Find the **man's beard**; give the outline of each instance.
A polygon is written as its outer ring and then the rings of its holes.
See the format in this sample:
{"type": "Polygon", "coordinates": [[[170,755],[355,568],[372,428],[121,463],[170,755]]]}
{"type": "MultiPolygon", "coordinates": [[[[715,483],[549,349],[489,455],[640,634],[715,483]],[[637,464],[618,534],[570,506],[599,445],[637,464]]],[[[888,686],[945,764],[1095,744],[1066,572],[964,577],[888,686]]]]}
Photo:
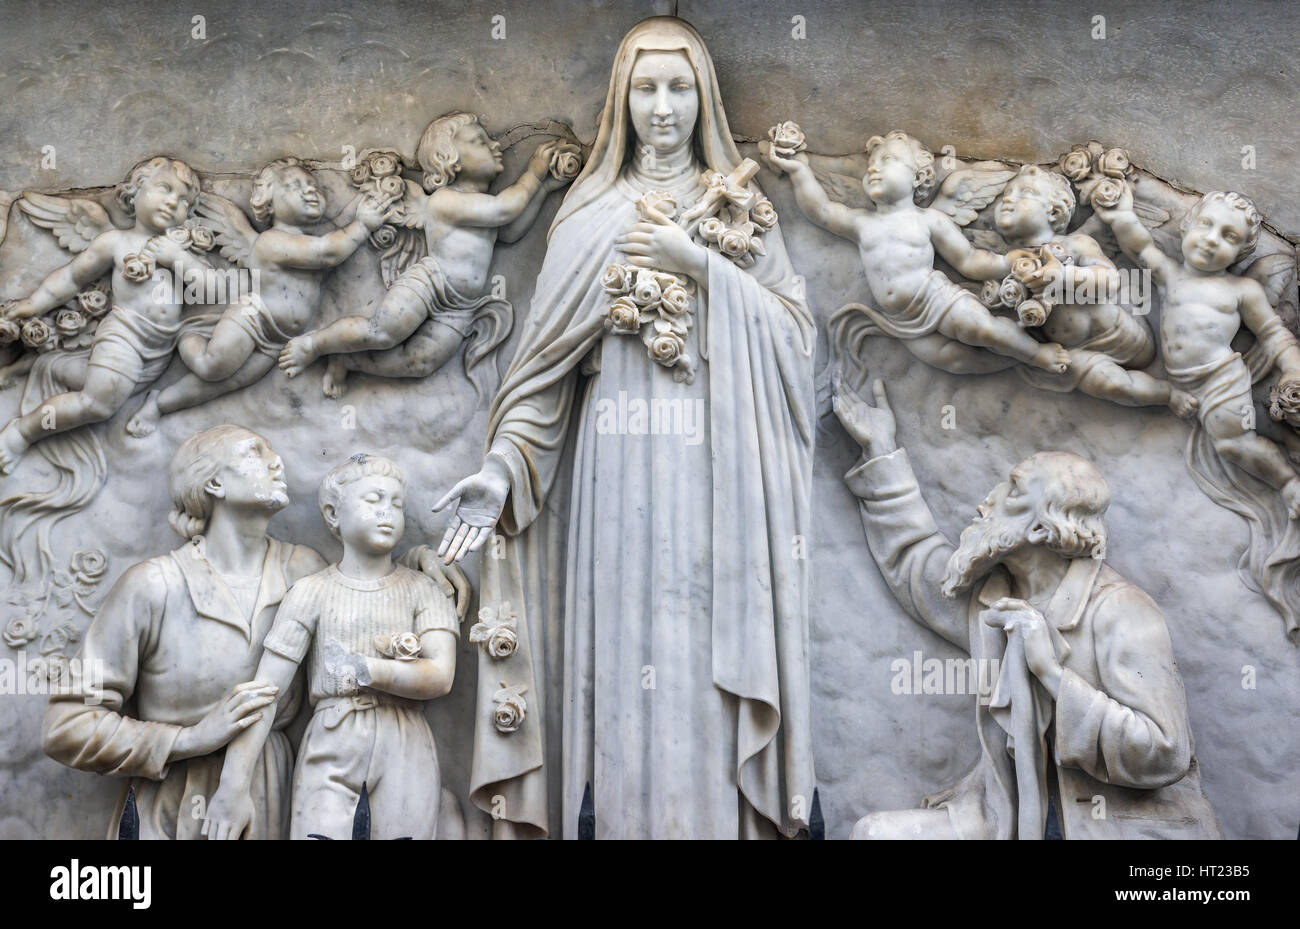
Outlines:
{"type": "Polygon", "coordinates": [[[958,546],[949,559],[942,582],[941,589],[944,596],[953,599],[991,571],[1006,554],[1019,548],[1025,543],[1029,526],[1032,521],[1032,515],[1016,525],[1005,519],[978,518],[962,531],[958,546]]]}

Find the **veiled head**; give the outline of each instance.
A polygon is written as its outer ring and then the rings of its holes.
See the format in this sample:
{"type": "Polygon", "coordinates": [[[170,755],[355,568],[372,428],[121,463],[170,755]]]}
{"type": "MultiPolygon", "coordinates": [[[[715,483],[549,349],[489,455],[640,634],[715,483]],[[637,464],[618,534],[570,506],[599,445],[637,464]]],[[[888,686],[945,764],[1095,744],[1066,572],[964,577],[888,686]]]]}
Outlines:
{"type": "Polygon", "coordinates": [[[638,154],[638,145],[648,144],[657,150],[671,150],[689,135],[693,141],[696,157],[705,167],[726,175],[742,160],[732,139],[718,88],[712,61],[699,33],[685,21],[672,17],[652,17],[634,26],[624,37],[615,56],[605,103],[595,141],[584,169],[571,188],[552,225],[552,230],[614,184],[627,161],[638,154]],[[656,109],[661,110],[661,123],[670,121],[666,111],[672,110],[673,132],[655,132],[656,109]],[[687,67],[693,80],[696,115],[688,120],[692,100],[687,88],[687,67]],[[634,74],[642,83],[642,89],[634,93],[634,74]],[[689,133],[683,132],[688,122],[692,125],[689,133]]]}

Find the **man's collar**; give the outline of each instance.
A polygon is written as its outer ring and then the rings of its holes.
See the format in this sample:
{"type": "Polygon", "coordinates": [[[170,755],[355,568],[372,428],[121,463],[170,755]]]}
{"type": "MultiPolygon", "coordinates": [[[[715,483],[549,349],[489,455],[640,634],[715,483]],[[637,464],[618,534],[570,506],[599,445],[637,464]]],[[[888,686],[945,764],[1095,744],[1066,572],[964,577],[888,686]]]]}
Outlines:
{"type": "MultiPolygon", "coordinates": [[[[1089,600],[1097,576],[1103,563],[1101,559],[1073,558],[1061,582],[1052,596],[1044,612],[1045,617],[1054,628],[1060,631],[1069,631],[1076,627],[1089,600]]],[[[1004,567],[998,566],[989,574],[976,595],[978,601],[985,609],[1001,598],[1010,596],[1011,586],[1010,579],[1004,567]]]]}
{"type": "Polygon", "coordinates": [[[201,616],[230,625],[240,630],[251,643],[252,636],[251,624],[264,608],[278,604],[288,589],[281,565],[281,543],[267,536],[257,599],[250,615],[245,616],[226,583],[204,555],[204,539],[198,535],[191,543],[173,551],[172,555],[186,580],[192,602],[197,613],[201,616]]]}

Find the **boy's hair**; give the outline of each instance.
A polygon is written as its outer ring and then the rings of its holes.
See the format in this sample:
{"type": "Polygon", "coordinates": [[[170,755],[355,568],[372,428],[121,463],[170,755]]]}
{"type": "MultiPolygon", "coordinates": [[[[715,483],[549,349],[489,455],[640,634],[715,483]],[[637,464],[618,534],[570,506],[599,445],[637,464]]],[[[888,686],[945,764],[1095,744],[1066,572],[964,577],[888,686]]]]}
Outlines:
{"type": "Polygon", "coordinates": [[[160,169],[170,168],[176,175],[193,192],[189,198],[192,204],[201,190],[199,178],[192,168],[182,161],[165,156],[157,156],[137,163],[130,171],[125,179],[118,187],[116,198],[120,206],[131,216],[135,215],[134,203],[136,196],[143,185],[160,169]]]}
{"type": "Polygon", "coordinates": [[[937,184],[933,153],[914,137],[900,130],[894,130],[883,136],[871,136],[866,145],[866,152],[868,156],[879,146],[890,140],[898,140],[906,142],[912,150],[917,169],[914,183],[913,200],[918,203],[924,202],[934,190],[937,184]]]}
{"type": "Polygon", "coordinates": [[[1041,184],[1046,195],[1051,227],[1058,234],[1066,232],[1076,207],[1076,199],[1070,182],[1064,175],[1032,164],[1026,164],[1021,167],[1016,177],[1008,184],[1008,188],[1018,180],[1028,179],[1041,184]],[[1056,215],[1052,216],[1055,209],[1056,215]]]}
{"type": "Polygon", "coordinates": [[[172,459],[169,470],[169,486],[173,509],[168,518],[170,526],[185,539],[192,539],[205,530],[213,510],[213,497],[206,491],[206,484],[229,463],[234,445],[238,442],[249,438],[258,439],[259,435],[244,427],[225,423],[191,435],[183,441],[172,459]]]}
{"type": "Polygon", "coordinates": [[[415,158],[423,171],[423,186],[426,192],[430,193],[451,183],[460,169],[459,153],[455,145],[455,136],[463,128],[478,121],[477,115],[461,112],[453,112],[433,120],[425,129],[416,148],[415,158]]]}
{"type": "Polygon", "coordinates": [[[1222,202],[1229,206],[1243,211],[1246,222],[1246,236],[1238,250],[1236,261],[1248,256],[1256,249],[1262,225],[1262,219],[1251,199],[1237,192],[1212,191],[1204,195],[1184,216],[1180,225],[1180,231],[1185,234],[1194,220],[1203,208],[1214,202],[1222,202]]]}
{"type": "Polygon", "coordinates": [[[395,478],[405,489],[405,477],[400,467],[388,458],[363,453],[359,453],[333,468],[322,480],[318,492],[318,501],[322,516],[334,537],[339,538],[339,532],[336,520],[332,522],[325,515],[326,506],[332,507],[336,512],[341,501],[343,486],[367,476],[382,476],[395,478]]]}
{"type": "Polygon", "coordinates": [[[260,170],[253,181],[250,204],[255,220],[264,224],[271,222],[273,218],[273,197],[275,184],[287,168],[303,167],[301,160],[291,156],[271,161],[260,170]]]}

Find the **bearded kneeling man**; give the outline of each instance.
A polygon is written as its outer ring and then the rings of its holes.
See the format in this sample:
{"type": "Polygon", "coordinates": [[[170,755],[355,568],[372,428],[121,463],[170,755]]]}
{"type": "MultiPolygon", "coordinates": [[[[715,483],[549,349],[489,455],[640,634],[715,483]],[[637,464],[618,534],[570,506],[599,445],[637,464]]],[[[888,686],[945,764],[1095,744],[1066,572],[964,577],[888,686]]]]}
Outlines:
{"type": "Polygon", "coordinates": [[[975,767],[957,785],[924,799],[921,809],[870,813],[855,824],[852,838],[1042,839],[1045,831],[1050,793],[1056,793],[1064,838],[1222,838],[1219,821],[1201,789],[1183,688],[1165,621],[1153,599],[1104,564],[1109,487],[1093,464],[1068,452],[1039,452],[1018,465],[984,500],[956,548],[939,532],[904,451],[895,444],[895,424],[881,381],[874,382],[876,406],[837,383],[834,411],[863,450],[863,458],[845,477],[857,497],[869,547],[895,597],[912,618],[971,655],[978,668],[997,669],[991,699],[976,699],[976,718],[982,753],[975,767]]]}

